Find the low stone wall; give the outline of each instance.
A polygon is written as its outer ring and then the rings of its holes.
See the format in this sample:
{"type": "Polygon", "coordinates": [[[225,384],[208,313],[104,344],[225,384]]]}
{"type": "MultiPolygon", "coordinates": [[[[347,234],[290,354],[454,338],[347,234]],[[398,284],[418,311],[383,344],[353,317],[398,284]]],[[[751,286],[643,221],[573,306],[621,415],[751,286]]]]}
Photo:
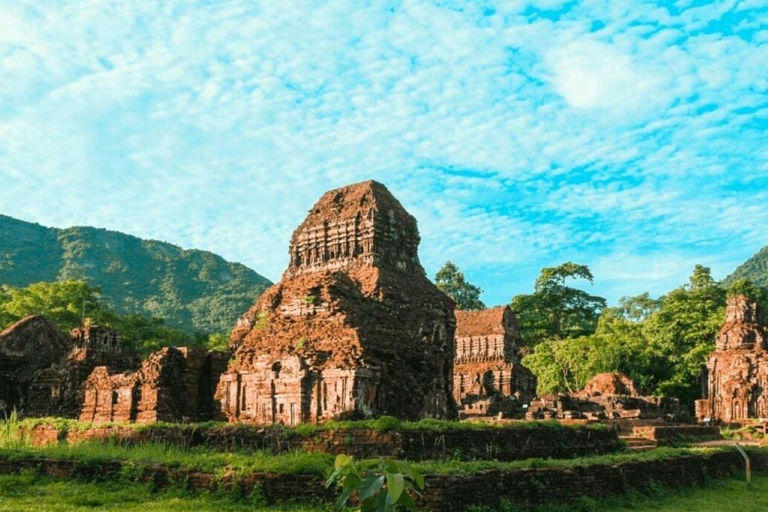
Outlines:
{"type": "Polygon", "coordinates": [[[632,433],[632,437],[638,437],[650,439],[655,441],[659,444],[672,443],[690,439],[722,439],[719,427],[711,426],[683,425],[681,426],[638,426],[633,428],[632,433]]]}
{"type": "Polygon", "coordinates": [[[441,460],[445,459],[506,461],[533,458],[566,458],[615,452],[624,448],[615,430],[580,427],[556,427],[549,425],[538,425],[508,428],[459,429],[408,429],[385,432],[369,429],[323,430],[304,435],[291,431],[242,426],[223,426],[191,428],[157,426],[138,429],[125,427],[94,427],[90,429],[63,431],[53,425],[41,424],[29,431],[33,444],[70,443],[99,440],[130,444],[154,442],[189,447],[202,446],[222,451],[240,450],[245,451],[266,450],[276,453],[294,450],[317,451],[334,455],[344,453],[360,458],[390,457],[414,460],[441,460]]]}
{"type": "MultiPolygon", "coordinates": [[[[734,450],[700,455],[695,455],[568,468],[539,468],[488,470],[469,475],[425,475],[427,488],[417,502],[420,507],[437,512],[459,512],[471,505],[495,506],[505,499],[523,508],[550,503],[562,503],[584,496],[597,499],[613,494],[645,491],[651,484],[672,488],[702,485],[709,479],[725,477],[742,470],[743,461],[738,453],[734,450]]],[[[217,478],[214,474],[155,465],[133,466],[126,472],[121,461],[93,461],[85,463],[70,459],[29,458],[0,459],[0,473],[17,473],[29,470],[48,476],[92,480],[122,477],[137,482],[150,483],[159,488],[177,485],[192,490],[206,490],[218,487],[246,495],[257,489],[269,503],[289,501],[331,501],[335,491],[324,488],[322,476],[317,474],[290,474],[254,473],[238,478],[228,475],[217,478]]],[[[768,473],[768,452],[751,450],[750,454],[754,471],[768,473]]]]}

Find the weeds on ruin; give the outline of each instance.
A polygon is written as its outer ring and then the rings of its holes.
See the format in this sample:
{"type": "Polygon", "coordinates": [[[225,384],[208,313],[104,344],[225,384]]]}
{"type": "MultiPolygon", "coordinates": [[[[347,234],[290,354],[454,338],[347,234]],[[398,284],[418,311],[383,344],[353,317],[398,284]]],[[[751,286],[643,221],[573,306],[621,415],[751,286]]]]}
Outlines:
{"type": "Polygon", "coordinates": [[[9,415],[4,419],[0,421],[0,449],[14,449],[23,448],[29,446],[29,437],[27,433],[22,427],[17,411],[14,408],[9,415]]]}

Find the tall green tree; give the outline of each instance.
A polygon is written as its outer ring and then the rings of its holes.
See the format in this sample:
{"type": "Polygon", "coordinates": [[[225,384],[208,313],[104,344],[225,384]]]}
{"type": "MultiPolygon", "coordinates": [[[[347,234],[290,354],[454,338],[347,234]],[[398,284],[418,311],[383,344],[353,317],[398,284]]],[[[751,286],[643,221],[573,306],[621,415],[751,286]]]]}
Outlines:
{"type": "Polygon", "coordinates": [[[194,335],[167,326],[163,319],[131,314],[122,316],[113,312],[101,301],[99,289],[89,285],[84,281],[71,280],[67,281],[37,283],[23,288],[4,286],[0,287],[0,330],[20,319],[30,315],[43,315],[65,332],[81,325],[86,317],[96,324],[114,327],[122,332],[126,348],[132,348],[144,354],[166,346],[210,346],[217,349],[222,348],[222,336],[194,335]]]}
{"type": "Polygon", "coordinates": [[[0,293],[0,318],[9,323],[30,315],[44,315],[62,329],[67,331],[82,324],[83,314],[99,323],[103,323],[112,319],[103,307],[99,299],[99,288],[92,287],[83,281],[70,280],[52,283],[43,282],[20,288],[2,286],[0,293]]]}
{"type": "Polygon", "coordinates": [[[699,397],[698,377],[709,353],[714,349],[715,336],[723,322],[727,292],[712,278],[710,268],[696,265],[687,285],[677,288],[661,298],[659,309],[650,315],[644,325],[644,330],[649,342],[648,350],[657,363],[655,392],[662,395],[679,397],[686,402],[699,397]]]}
{"type": "Polygon", "coordinates": [[[455,264],[448,260],[442,268],[438,270],[435,276],[435,283],[437,287],[455,301],[457,309],[464,310],[476,310],[483,309],[487,306],[480,300],[482,290],[478,287],[466,281],[465,276],[455,264]]]}
{"type": "Polygon", "coordinates": [[[583,336],[594,332],[600,313],[607,305],[604,298],[590,294],[580,289],[568,286],[569,280],[583,280],[593,283],[593,275],[587,266],[569,262],[558,266],[544,268],[535,283],[534,293],[515,296],[511,302],[511,307],[519,320],[524,346],[533,347],[544,340],[583,336]]]}

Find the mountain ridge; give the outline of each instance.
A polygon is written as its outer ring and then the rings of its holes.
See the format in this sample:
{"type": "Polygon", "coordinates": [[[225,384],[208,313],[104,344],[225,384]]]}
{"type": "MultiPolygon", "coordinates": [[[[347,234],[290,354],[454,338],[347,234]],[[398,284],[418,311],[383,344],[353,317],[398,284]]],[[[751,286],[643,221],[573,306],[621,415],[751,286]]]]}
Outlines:
{"type": "Polygon", "coordinates": [[[141,238],[117,231],[88,226],[75,226],[67,228],[49,227],[0,214],[0,284],[21,287],[37,282],[82,279],[101,289],[103,301],[118,313],[130,313],[165,318],[168,325],[190,332],[212,333],[229,331],[236,320],[272,282],[241,263],[231,262],[212,252],[195,249],[188,249],[163,241],[141,238]]]}

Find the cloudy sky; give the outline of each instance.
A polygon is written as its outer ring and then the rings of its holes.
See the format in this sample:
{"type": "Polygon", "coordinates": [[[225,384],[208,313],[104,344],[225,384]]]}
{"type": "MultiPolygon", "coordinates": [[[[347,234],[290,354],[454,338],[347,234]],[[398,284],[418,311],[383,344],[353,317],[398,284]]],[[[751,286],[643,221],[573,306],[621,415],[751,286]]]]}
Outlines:
{"type": "Polygon", "coordinates": [[[768,241],[768,2],[763,0],[709,2],[573,1],[342,1],[0,0],[0,213],[52,226],[93,225],[216,252],[277,280],[286,265],[288,237],[324,190],[369,178],[383,182],[420,221],[422,260],[430,275],[448,258],[484,289],[487,303],[504,303],[514,294],[529,291],[540,268],[569,260],[590,265],[597,280],[589,289],[611,299],[647,291],[657,295],[683,283],[696,263],[707,264],[720,279],[768,241]]]}

